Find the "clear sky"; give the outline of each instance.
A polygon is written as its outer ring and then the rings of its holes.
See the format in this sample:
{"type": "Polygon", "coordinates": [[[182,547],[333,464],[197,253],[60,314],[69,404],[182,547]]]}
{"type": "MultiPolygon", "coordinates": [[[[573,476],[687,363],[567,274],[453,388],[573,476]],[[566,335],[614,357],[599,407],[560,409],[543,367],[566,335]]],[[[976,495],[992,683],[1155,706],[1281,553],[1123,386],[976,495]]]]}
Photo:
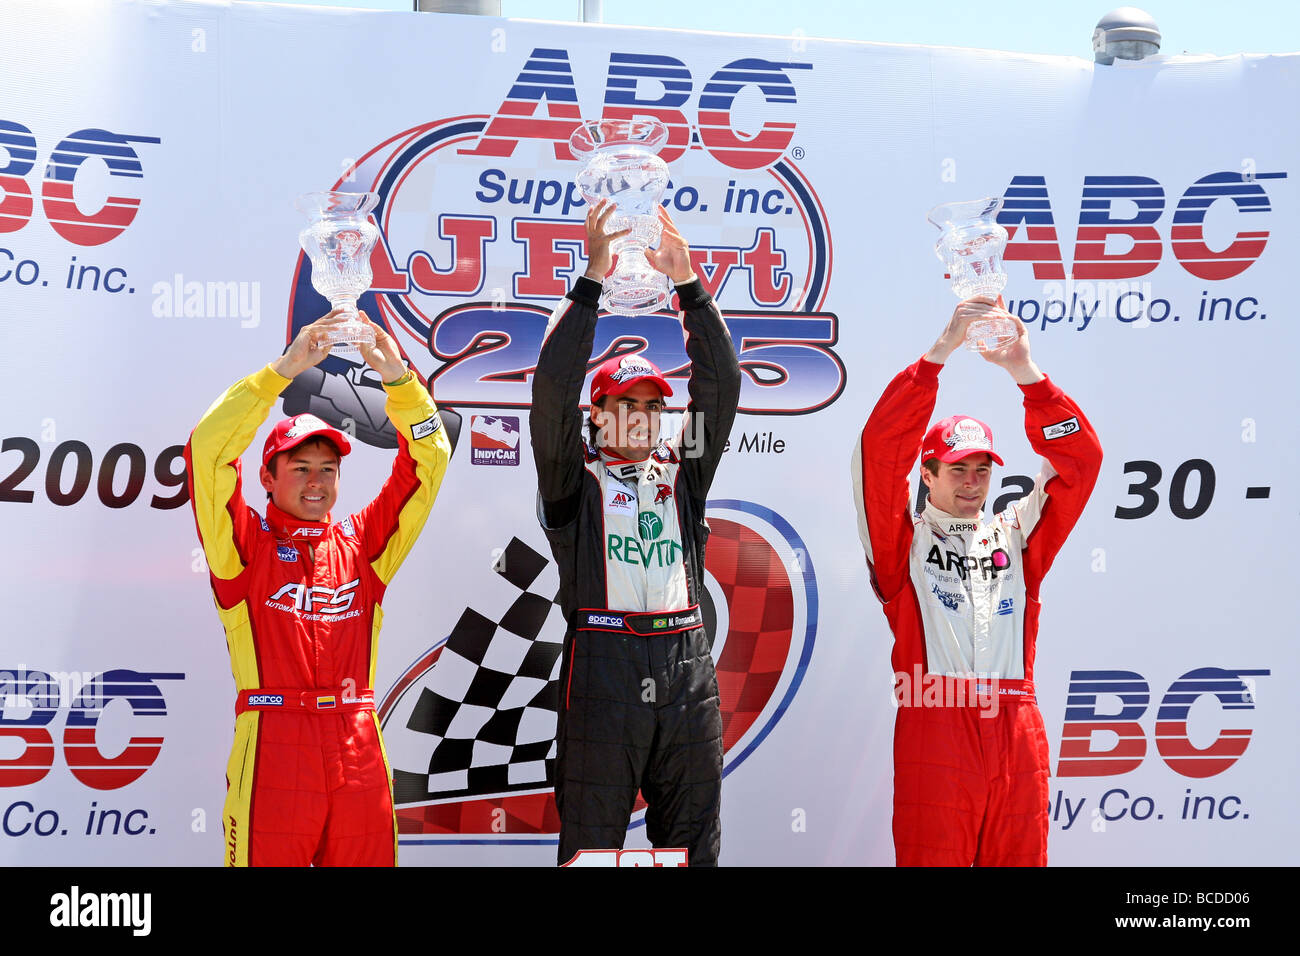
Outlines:
{"type": "MultiPolygon", "coordinates": [[[[1098,20],[1114,7],[1105,0],[905,0],[745,0],[603,0],[605,24],[678,28],[737,33],[789,35],[800,29],[805,36],[893,43],[961,46],[1092,58],[1091,34],[1098,20]]],[[[1300,3],[1290,0],[1231,3],[1220,0],[1156,0],[1139,6],[1155,18],[1163,36],[1162,53],[1300,53],[1300,3]]],[[[580,0],[500,0],[505,17],[577,21],[580,0]]],[[[313,0],[314,4],[410,10],[411,0],[313,0]]]]}

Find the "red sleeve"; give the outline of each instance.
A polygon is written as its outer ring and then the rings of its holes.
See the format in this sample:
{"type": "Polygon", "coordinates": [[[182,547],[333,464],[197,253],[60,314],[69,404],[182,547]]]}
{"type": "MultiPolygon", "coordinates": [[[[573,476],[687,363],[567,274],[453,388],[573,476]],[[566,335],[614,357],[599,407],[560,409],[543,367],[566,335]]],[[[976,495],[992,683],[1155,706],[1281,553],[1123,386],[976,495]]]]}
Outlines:
{"type": "Polygon", "coordinates": [[[914,526],[911,513],[910,475],[917,462],[922,439],[937,398],[938,375],[943,366],[921,359],[897,375],[889,384],[867,420],[857,443],[851,464],[859,532],[878,598],[887,604],[901,592],[909,579],[908,560],[914,526]]]}
{"type": "Polygon", "coordinates": [[[1027,535],[1024,553],[1026,584],[1031,597],[1037,598],[1037,588],[1082,512],[1096,483],[1102,459],[1102,449],[1096,432],[1077,404],[1048,378],[1023,387],[1026,434],[1032,446],[1045,460],[1033,493],[1013,506],[1022,531],[1027,535]]]}

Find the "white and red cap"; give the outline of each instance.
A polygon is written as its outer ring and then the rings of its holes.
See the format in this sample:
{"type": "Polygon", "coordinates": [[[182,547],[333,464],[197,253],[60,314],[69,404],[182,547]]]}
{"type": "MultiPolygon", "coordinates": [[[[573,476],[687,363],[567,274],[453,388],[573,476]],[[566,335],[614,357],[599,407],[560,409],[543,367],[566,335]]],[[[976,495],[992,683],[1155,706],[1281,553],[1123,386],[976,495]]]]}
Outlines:
{"type": "Polygon", "coordinates": [[[988,453],[996,464],[1003,465],[1003,461],[993,450],[992,432],[988,425],[971,417],[958,415],[943,419],[932,426],[926,434],[922,443],[921,462],[934,458],[945,463],[952,463],[973,454],[988,453]]]}
{"type": "Polygon", "coordinates": [[[592,381],[590,397],[593,406],[605,397],[621,395],[639,382],[648,381],[656,385],[665,397],[673,395],[673,391],[657,366],[638,353],[611,358],[598,367],[592,381]]]}
{"type": "Polygon", "coordinates": [[[345,456],[351,452],[350,442],[346,435],[312,414],[305,413],[280,421],[274,428],[265,442],[262,459],[263,465],[268,465],[271,459],[277,454],[291,449],[314,437],[322,437],[330,440],[337,448],[340,456],[345,456]]]}

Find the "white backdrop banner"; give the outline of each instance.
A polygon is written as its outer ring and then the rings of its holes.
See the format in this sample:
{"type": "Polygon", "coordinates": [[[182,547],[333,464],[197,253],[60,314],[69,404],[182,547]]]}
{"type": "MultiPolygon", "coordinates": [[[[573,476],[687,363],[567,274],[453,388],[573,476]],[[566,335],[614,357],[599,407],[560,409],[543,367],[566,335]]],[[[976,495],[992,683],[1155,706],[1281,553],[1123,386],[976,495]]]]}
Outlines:
{"type": "MultiPolygon", "coordinates": [[[[278,356],[297,328],[326,311],[297,247],[296,195],[325,187],[378,192],[375,282],[361,306],[388,326],[448,414],[456,450],[428,527],[388,593],[376,688],[396,788],[404,865],[553,864],[556,820],[549,780],[560,620],[555,566],[534,516],[535,474],[526,433],[530,386],[546,316],[582,269],[582,207],[565,141],[580,118],[657,116],[669,125],[670,208],[727,318],[744,373],[741,408],[709,502],[708,586],[726,728],[722,861],[728,864],[891,864],[891,635],[869,585],[854,522],[848,461],[858,430],[889,378],[928,348],[954,308],[924,213],[936,203],[1002,194],[1010,242],[1008,305],[1029,325],[1035,360],[1080,403],[1100,433],[1107,458],[1091,502],[1045,581],[1036,676],[1052,757],[1050,861],[1057,864],[1295,864],[1298,701],[1285,689],[1298,664],[1290,545],[1297,537],[1297,317],[1290,289],[1298,260],[1300,56],[1162,57],[1101,68],[1082,60],[989,52],[457,17],[197,3],[8,0],[0,42],[0,299],[5,317],[0,468],[4,633],[0,663],[0,860],[10,864],[218,864],[224,770],[233,730],[233,679],[186,496],[181,447],[201,413],[227,385],[278,356]]],[[[374,376],[334,356],[287,390],[276,416],[310,410],[355,434],[339,511],[356,510],[378,490],[396,447],[374,376]]],[[[1019,389],[998,369],[962,352],[944,370],[936,417],[961,411],[991,423],[1007,466],[994,475],[994,509],[1024,493],[1039,464],[1024,436],[1019,389]]],[[[640,348],[683,387],[689,373],[675,316],[600,320],[595,357],[640,348]]],[[[628,846],[647,845],[639,810],[628,846]]]]}

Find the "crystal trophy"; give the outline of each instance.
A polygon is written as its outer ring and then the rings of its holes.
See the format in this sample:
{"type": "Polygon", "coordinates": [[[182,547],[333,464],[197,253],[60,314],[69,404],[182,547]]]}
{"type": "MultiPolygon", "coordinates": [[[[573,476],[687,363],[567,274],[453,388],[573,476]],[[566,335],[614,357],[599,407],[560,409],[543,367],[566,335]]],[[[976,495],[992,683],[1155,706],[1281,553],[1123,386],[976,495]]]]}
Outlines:
{"type": "Polygon", "coordinates": [[[669,180],[668,166],[656,155],[668,139],[668,128],[657,119],[632,120],[606,120],[581,124],[572,134],[568,143],[574,156],[586,164],[574,181],[587,202],[593,205],[607,198],[617,207],[605,226],[610,233],[631,229],[630,234],[612,242],[611,251],[618,259],[613,273],[604,279],[601,304],[607,311],[630,317],[660,310],[668,305],[671,293],[668,278],[651,266],[643,253],[658,243],[662,229],[657,210],[669,180]]]}
{"type": "MultiPolygon", "coordinates": [[[[989,197],[976,200],[943,204],[934,207],[927,215],[928,220],[941,230],[941,234],[935,245],[935,253],[947,268],[953,293],[963,300],[977,296],[998,297],[1009,280],[1002,263],[1002,255],[1008,240],[1008,232],[995,219],[1004,202],[1001,197],[989,197]]],[[[1019,333],[1015,323],[1005,319],[997,318],[972,322],[968,327],[965,346],[973,352],[992,351],[1014,342],[1019,333]]]]}
{"type": "Polygon", "coordinates": [[[300,245],[311,261],[311,282],[316,291],[329,301],[332,310],[341,309],[345,312],[344,321],[331,326],[326,338],[333,352],[356,352],[358,343],[374,345],[374,330],[358,316],[357,298],[370,287],[373,277],[369,256],[379,236],[379,229],[369,221],[368,215],[378,202],[378,195],[372,192],[323,191],[305,194],[296,201],[296,206],[311,222],[299,235],[300,245]]]}

